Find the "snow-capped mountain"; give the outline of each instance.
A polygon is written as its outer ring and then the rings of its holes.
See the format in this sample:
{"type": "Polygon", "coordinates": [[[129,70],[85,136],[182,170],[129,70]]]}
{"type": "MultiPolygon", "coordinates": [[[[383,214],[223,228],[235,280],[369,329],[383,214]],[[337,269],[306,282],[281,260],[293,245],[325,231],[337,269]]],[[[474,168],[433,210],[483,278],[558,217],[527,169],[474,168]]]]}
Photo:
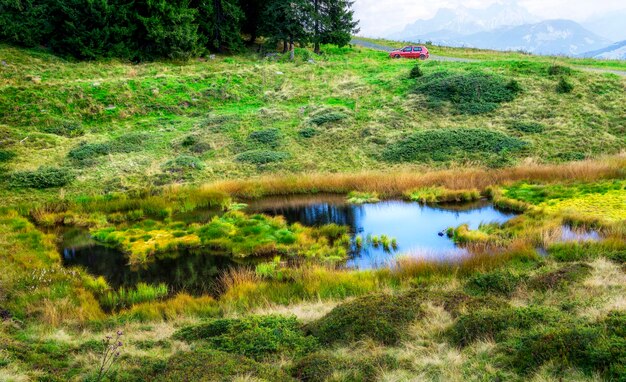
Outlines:
{"type": "Polygon", "coordinates": [[[582,57],[596,58],[601,59],[605,59],[626,60],[626,40],[624,40],[613,44],[607,47],[600,49],[592,51],[586,52],[580,55],[582,57]]]}
{"type": "Polygon", "coordinates": [[[414,36],[408,40],[415,41],[430,41],[441,45],[471,47],[500,50],[519,50],[537,54],[552,55],[566,55],[573,56],[608,45],[610,41],[587,30],[577,23],[569,20],[547,20],[541,22],[510,27],[505,27],[464,35],[445,30],[422,35],[414,36]]]}
{"type": "Polygon", "coordinates": [[[509,2],[496,3],[485,9],[472,9],[461,6],[453,9],[445,8],[439,9],[433,18],[426,20],[419,20],[406,26],[402,31],[394,33],[388,37],[395,39],[411,39],[416,36],[423,35],[429,35],[433,32],[441,32],[445,31],[449,36],[464,35],[491,30],[505,26],[515,26],[534,22],[538,20],[525,9],[521,7],[514,1],[507,1],[509,2]]]}

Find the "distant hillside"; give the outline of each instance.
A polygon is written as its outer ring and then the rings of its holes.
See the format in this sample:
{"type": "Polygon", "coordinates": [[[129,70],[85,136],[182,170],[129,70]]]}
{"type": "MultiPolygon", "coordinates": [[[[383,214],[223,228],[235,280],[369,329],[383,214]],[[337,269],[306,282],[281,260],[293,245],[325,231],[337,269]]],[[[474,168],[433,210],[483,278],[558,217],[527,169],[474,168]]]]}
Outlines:
{"type": "Polygon", "coordinates": [[[538,21],[535,17],[531,15],[523,8],[514,4],[494,4],[485,9],[472,9],[464,7],[446,8],[441,8],[433,18],[426,20],[418,20],[413,23],[406,26],[402,31],[394,33],[388,37],[392,39],[409,40],[421,35],[444,35],[450,39],[469,34],[491,30],[506,26],[513,26],[527,24],[538,21]]]}
{"type": "Polygon", "coordinates": [[[617,42],[604,48],[592,51],[586,52],[580,55],[582,57],[603,59],[607,59],[626,60],[626,40],[617,42]]]}
{"type": "Polygon", "coordinates": [[[549,20],[541,22],[510,27],[504,27],[493,30],[474,33],[469,35],[460,35],[447,30],[412,37],[411,40],[430,41],[437,44],[503,50],[522,50],[537,54],[554,55],[564,55],[575,56],[599,47],[608,45],[610,41],[589,31],[577,23],[569,20],[549,20]]]}

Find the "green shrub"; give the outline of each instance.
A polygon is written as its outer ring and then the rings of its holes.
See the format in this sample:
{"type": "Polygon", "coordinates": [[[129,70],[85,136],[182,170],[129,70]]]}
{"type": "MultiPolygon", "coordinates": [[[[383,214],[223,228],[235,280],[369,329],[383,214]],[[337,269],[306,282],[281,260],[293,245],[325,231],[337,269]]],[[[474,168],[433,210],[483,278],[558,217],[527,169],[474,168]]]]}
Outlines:
{"type": "Polygon", "coordinates": [[[241,162],[249,163],[258,165],[262,165],[271,163],[275,162],[279,162],[289,158],[290,154],[286,152],[279,151],[263,150],[251,150],[242,153],[236,156],[236,161],[241,162]]]}
{"type": "Polygon", "coordinates": [[[315,350],[318,346],[315,338],[304,334],[300,324],[295,317],[271,316],[250,316],[240,319],[218,319],[202,324],[182,329],[176,333],[176,337],[188,341],[205,340],[215,349],[247,356],[258,360],[277,354],[290,355],[294,356],[303,355],[315,350]]]}
{"type": "Polygon", "coordinates": [[[150,141],[152,137],[148,133],[128,133],[110,141],[102,143],[92,143],[82,142],[68,153],[68,157],[73,160],[80,162],[85,162],[89,163],[93,160],[104,155],[119,153],[128,153],[138,151],[142,149],[146,142],[150,141]]]}
{"type": "Polygon", "coordinates": [[[197,158],[192,156],[186,155],[181,155],[173,159],[168,161],[161,166],[162,170],[167,172],[178,173],[184,173],[189,171],[200,170],[204,169],[204,164],[197,158]]]}
{"type": "Polygon", "coordinates": [[[556,64],[552,64],[554,65],[549,66],[547,71],[549,76],[564,75],[569,75],[572,73],[572,69],[568,67],[556,64]]]}
{"type": "Polygon", "coordinates": [[[529,287],[540,290],[545,290],[554,289],[558,287],[582,280],[583,279],[590,275],[592,269],[589,265],[582,263],[576,263],[574,264],[567,265],[554,271],[538,275],[530,279],[528,283],[529,287]]]}
{"type": "Polygon", "coordinates": [[[70,138],[78,137],[84,135],[85,131],[81,123],[74,121],[61,121],[53,125],[42,128],[42,131],[46,133],[62,136],[70,138]]]}
{"type": "Polygon", "coordinates": [[[337,122],[347,118],[347,114],[339,111],[333,111],[327,110],[317,114],[310,118],[309,121],[311,123],[318,126],[333,122],[337,122]]]}
{"type": "Polygon", "coordinates": [[[196,135],[187,135],[180,143],[180,145],[190,151],[197,154],[201,154],[213,150],[210,144],[206,142],[196,135]]]}
{"type": "Polygon", "coordinates": [[[525,133],[541,133],[545,130],[545,126],[541,123],[530,121],[515,121],[511,123],[511,127],[515,130],[525,133]]]}
{"type": "Polygon", "coordinates": [[[248,139],[251,142],[257,144],[262,144],[272,148],[278,147],[282,138],[282,135],[279,130],[275,129],[265,129],[263,130],[255,131],[249,134],[248,139]]]}
{"type": "Polygon", "coordinates": [[[210,349],[203,349],[201,348],[193,351],[181,352],[177,353],[168,360],[165,370],[156,377],[155,382],[173,382],[186,381],[203,382],[226,381],[232,380],[236,377],[247,376],[267,381],[291,381],[291,378],[276,368],[260,363],[245,357],[210,349]]]}
{"type": "Polygon", "coordinates": [[[437,107],[445,103],[451,104],[457,113],[466,114],[479,114],[494,111],[500,103],[512,101],[521,90],[519,83],[513,80],[509,81],[499,76],[478,72],[455,73],[445,71],[431,74],[422,78],[414,92],[426,95],[431,106],[437,107]]]}
{"type": "Polygon", "coordinates": [[[16,155],[13,151],[5,150],[0,150],[0,163],[3,163],[11,161],[16,155]]]}
{"type": "Polygon", "coordinates": [[[561,77],[557,85],[556,90],[557,93],[562,94],[570,93],[574,90],[574,85],[563,77],[561,77]]]}
{"type": "Polygon", "coordinates": [[[343,363],[340,358],[331,354],[324,352],[318,352],[306,356],[299,360],[291,369],[291,375],[299,381],[308,382],[325,382],[334,372],[342,367],[343,363]]]}
{"type": "Polygon", "coordinates": [[[611,312],[607,317],[596,322],[585,323],[585,322],[562,324],[545,327],[539,326],[533,330],[521,334],[516,338],[506,342],[503,346],[509,364],[520,373],[525,374],[536,369],[547,362],[553,362],[560,368],[575,367],[589,374],[599,373],[605,380],[618,381],[626,380],[626,359],[624,355],[626,351],[626,314],[622,312],[611,312]]]}
{"type": "Polygon", "coordinates": [[[409,78],[414,79],[416,79],[423,76],[423,73],[419,64],[416,64],[416,65],[412,67],[409,73],[409,78]]]}
{"type": "Polygon", "coordinates": [[[298,133],[299,135],[304,138],[311,138],[319,134],[318,130],[312,127],[305,127],[298,131],[298,133]]]}
{"type": "Polygon", "coordinates": [[[390,345],[396,344],[405,336],[408,325],[423,314],[420,302],[412,292],[397,295],[379,294],[364,296],[349,302],[341,304],[335,308],[325,316],[307,326],[307,330],[325,344],[329,344],[337,342],[344,343],[349,343],[367,338],[383,344],[390,345]]]}
{"type": "Polygon", "coordinates": [[[111,153],[111,148],[109,144],[105,143],[93,143],[81,142],[80,144],[71,150],[68,154],[68,158],[78,161],[84,161],[90,159],[102,156],[111,153]]]}
{"type": "Polygon", "coordinates": [[[510,296],[521,282],[521,277],[507,270],[498,270],[487,273],[477,273],[469,278],[465,285],[466,290],[474,294],[481,295],[492,294],[506,296],[510,296]]]}
{"type": "Polygon", "coordinates": [[[537,325],[551,324],[563,319],[563,314],[556,310],[550,308],[540,307],[526,307],[522,308],[503,308],[496,310],[476,310],[460,316],[448,331],[448,335],[453,343],[460,346],[466,346],[477,340],[484,339],[492,339],[499,342],[514,334],[514,332],[528,330],[537,325]]]}
{"type": "Polygon", "coordinates": [[[527,143],[519,139],[497,131],[475,128],[450,128],[446,129],[437,129],[418,131],[399,141],[387,145],[384,149],[382,155],[385,160],[392,162],[425,161],[429,160],[438,161],[450,160],[455,156],[483,158],[485,155],[516,152],[525,147],[527,143]]]}
{"type": "Polygon", "coordinates": [[[74,174],[69,170],[65,168],[41,167],[39,169],[32,171],[27,171],[15,172],[9,175],[9,185],[13,188],[30,188],[41,189],[62,187],[72,182],[75,178],[74,174]]]}

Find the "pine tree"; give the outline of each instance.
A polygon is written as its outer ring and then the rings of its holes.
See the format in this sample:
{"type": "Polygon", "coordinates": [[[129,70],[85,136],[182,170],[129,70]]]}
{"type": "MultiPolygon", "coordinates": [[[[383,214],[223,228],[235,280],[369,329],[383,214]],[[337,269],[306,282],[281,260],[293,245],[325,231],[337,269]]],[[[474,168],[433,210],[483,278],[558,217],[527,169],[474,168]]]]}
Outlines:
{"type": "Polygon", "coordinates": [[[241,35],[241,23],[244,15],[236,0],[202,0],[196,5],[200,13],[199,19],[200,31],[207,38],[209,49],[221,52],[224,50],[238,50],[242,44],[241,35]]]}
{"type": "Polygon", "coordinates": [[[310,15],[310,3],[306,0],[270,0],[266,6],[262,16],[261,32],[269,39],[270,44],[275,44],[282,40],[284,46],[283,51],[286,52],[289,46],[293,46],[294,43],[305,44],[309,38],[308,27],[310,15]]]}
{"type": "Polygon", "coordinates": [[[327,2],[325,9],[323,29],[320,39],[322,43],[336,45],[340,47],[347,45],[350,41],[353,34],[358,33],[358,21],[353,19],[354,12],[351,8],[355,1],[345,0],[331,0],[327,2]]]}

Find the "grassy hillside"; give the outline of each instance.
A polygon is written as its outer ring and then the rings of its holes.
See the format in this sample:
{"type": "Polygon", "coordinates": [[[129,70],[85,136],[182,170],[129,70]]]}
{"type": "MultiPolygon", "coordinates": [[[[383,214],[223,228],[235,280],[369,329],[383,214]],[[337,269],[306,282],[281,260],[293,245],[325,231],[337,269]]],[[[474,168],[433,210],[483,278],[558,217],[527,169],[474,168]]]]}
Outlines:
{"type": "MultiPolygon", "coordinates": [[[[387,59],[387,54],[366,49],[325,47],[322,57],[297,49],[295,63],[282,56],[261,57],[254,52],[179,63],[65,62],[46,53],[0,46],[0,71],[0,360],[0,381],[304,381],[626,381],[626,157],[626,78],[571,69],[568,62],[517,54],[467,51],[485,60],[478,62],[419,62],[387,59]],[[485,223],[472,230],[465,224],[446,229],[447,237],[470,254],[448,262],[408,256],[378,269],[358,270],[341,268],[352,244],[347,227],[331,224],[312,228],[288,223],[281,217],[247,214],[238,201],[266,196],[324,192],[341,194],[354,204],[392,197],[431,203],[487,198],[498,208],[519,213],[504,224],[485,223]],[[118,248],[123,265],[134,271],[151,267],[155,260],[218,253],[230,261],[249,264],[222,272],[211,262],[202,262],[188,274],[208,278],[205,289],[176,291],[164,282],[119,285],[82,267],[64,267],[61,259],[92,239],[109,249],[118,248]],[[79,231],[66,253],[58,249],[60,237],[65,230],[79,231]],[[596,235],[599,240],[562,240],[565,232],[596,235]]],[[[380,235],[381,246],[394,246],[395,239],[380,235]]]]}
{"type": "Polygon", "coordinates": [[[0,67],[0,147],[5,175],[18,172],[17,177],[5,176],[0,191],[6,199],[52,197],[55,192],[24,193],[19,190],[35,175],[22,172],[36,170],[41,166],[60,168],[65,172],[42,175],[56,178],[40,187],[66,183],[65,193],[96,193],[140,188],[177,182],[202,182],[227,178],[242,178],[264,173],[339,172],[365,170],[435,168],[473,165],[499,167],[525,163],[556,163],[618,153],[626,146],[624,79],[612,75],[588,73],[553,65],[540,58],[525,55],[515,60],[488,60],[476,63],[436,62],[420,63],[424,77],[408,78],[415,61],[388,59],[384,53],[358,48],[325,48],[326,55],[314,58],[307,50],[298,50],[295,64],[281,58],[264,58],[252,53],[232,57],[218,56],[214,60],[179,63],[158,62],[136,65],[114,62],[66,62],[41,52],[19,50],[3,46],[0,55],[8,64],[0,67]],[[412,137],[430,142],[432,146],[412,146],[422,155],[387,155],[412,137]],[[497,93],[512,83],[517,90],[501,99],[497,93]],[[557,92],[561,80],[572,87],[571,92],[557,92]],[[474,144],[465,142],[465,134],[481,137],[474,144]],[[432,154],[443,146],[450,150],[445,156],[432,154]],[[496,95],[497,103],[485,99],[496,95]]]}

